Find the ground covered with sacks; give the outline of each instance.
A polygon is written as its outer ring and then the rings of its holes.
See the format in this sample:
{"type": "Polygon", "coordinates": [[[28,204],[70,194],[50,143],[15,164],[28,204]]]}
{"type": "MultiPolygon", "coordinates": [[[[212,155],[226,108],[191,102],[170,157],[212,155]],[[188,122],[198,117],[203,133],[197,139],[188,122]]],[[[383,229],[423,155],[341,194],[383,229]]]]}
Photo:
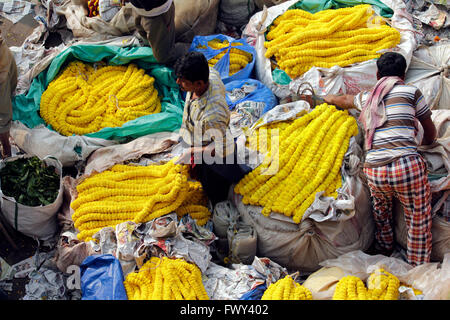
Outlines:
{"type": "Polygon", "coordinates": [[[0,295],[3,300],[450,300],[450,79],[449,4],[436,0],[309,1],[241,0],[174,0],[176,41],[206,56],[209,66],[218,71],[226,89],[226,99],[231,112],[229,127],[244,162],[253,169],[229,190],[228,199],[212,206],[199,181],[190,176],[189,166],[174,163],[182,153],[179,131],[182,121],[185,95],[179,90],[172,67],[158,63],[135,28],[130,6],[107,0],[15,1],[12,7],[0,0],[1,32],[14,55],[19,72],[18,83],[13,100],[13,122],[10,130],[13,156],[0,161],[1,212],[0,217],[0,295]],[[356,110],[344,111],[330,105],[300,100],[301,95],[352,94],[372,88],[376,82],[376,60],[383,51],[398,51],[406,57],[408,68],[405,82],[419,87],[432,111],[432,119],[439,133],[435,144],[418,148],[428,165],[433,218],[431,262],[415,267],[406,262],[407,235],[402,204],[394,203],[395,250],[390,257],[372,253],[375,225],[372,215],[372,200],[363,172],[363,135],[356,110]]]}

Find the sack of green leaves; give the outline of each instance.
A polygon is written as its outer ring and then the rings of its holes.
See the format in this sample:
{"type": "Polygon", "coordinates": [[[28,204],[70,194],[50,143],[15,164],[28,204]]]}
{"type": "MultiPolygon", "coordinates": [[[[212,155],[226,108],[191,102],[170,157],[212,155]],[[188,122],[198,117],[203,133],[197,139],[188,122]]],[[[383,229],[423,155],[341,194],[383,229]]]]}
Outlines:
{"type": "Polygon", "coordinates": [[[54,157],[48,156],[42,159],[31,155],[20,155],[22,156],[11,157],[0,161],[0,180],[1,212],[9,223],[19,232],[33,238],[43,240],[48,240],[54,236],[58,227],[56,219],[56,215],[62,204],[63,198],[62,167],[61,163],[54,157]]]}

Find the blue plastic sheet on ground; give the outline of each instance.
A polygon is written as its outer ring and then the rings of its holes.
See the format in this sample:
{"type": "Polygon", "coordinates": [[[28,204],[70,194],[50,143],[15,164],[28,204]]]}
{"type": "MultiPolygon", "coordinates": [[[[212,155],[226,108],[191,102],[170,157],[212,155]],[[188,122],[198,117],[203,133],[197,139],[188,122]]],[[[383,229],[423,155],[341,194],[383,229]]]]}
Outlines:
{"type": "Polygon", "coordinates": [[[120,127],[104,128],[97,132],[86,134],[86,136],[105,139],[112,139],[120,141],[128,140],[156,132],[169,131],[175,131],[181,127],[184,104],[173,70],[157,62],[150,47],[122,47],[107,45],[74,45],[67,48],[53,59],[50,65],[33,80],[27,93],[16,96],[13,100],[13,120],[18,120],[30,128],[46,123],[39,115],[41,96],[49,84],[70,61],[77,60],[89,63],[103,61],[111,65],[122,65],[135,62],[138,67],[145,69],[148,74],[155,78],[155,87],[161,95],[161,112],[140,117],[125,123],[120,127]]]}
{"type": "Polygon", "coordinates": [[[236,80],[246,79],[250,78],[254,67],[256,53],[254,47],[250,46],[244,39],[236,39],[232,37],[221,34],[215,34],[217,35],[201,36],[195,36],[191,44],[189,51],[197,51],[203,53],[208,61],[222,52],[226,51],[225,55],[216,63],[214,67],[219,73],[224,84],[236,80]],[[230,76],[229,73],[229,64],[230,55],[229,53],[231,48],[236,48],[248,52],[252,54],[252,61],[246,65],[243,69],[230,76]],[[227,47],[216,50],[209,47],[208,42],[215,39],[222,41],[228,40],[229,44],[227,47]],[[240,42],[241,45],[232,45],[240,42]]]}
{"type": "Polygon", "coordinates": [[[266,283],[259,285],[253,289],[245,293],[241,296],[239,300],[261,300],[262,297],[267,288],[266,283]]]}
{"type": "Polygon", "coordinates": [[[80,266],[81,282],[82,300],[128,300],[124,284],[124,278],[120,261],[110,254],[105,254],[103,255],[92,255],[87,257],[80,266]]]}
{"type": "Polygon", "coordinates": [[[269,88],[259,81],[254,79],[245,79],[243,80],[236,80],[225,84],[226,92],[226,99],[229,106],[230,110],[233,110],[237,104],[247,101],[261,102],[265,103],[265,107],[262,114],[263,114],[275,107],[279,103],[276,97],[269,88]],[[233,102],[230,98],[230,93],[233,89],[245,87],[246,85],[251,86],[256,86],[256,89],[242,97],[241,99],[233,100],[233,102]]]}

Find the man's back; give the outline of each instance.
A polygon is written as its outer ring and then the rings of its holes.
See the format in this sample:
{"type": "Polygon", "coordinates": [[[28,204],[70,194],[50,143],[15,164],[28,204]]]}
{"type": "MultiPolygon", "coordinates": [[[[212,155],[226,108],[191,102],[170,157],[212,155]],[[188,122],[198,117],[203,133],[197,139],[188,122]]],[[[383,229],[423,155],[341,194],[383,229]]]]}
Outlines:
{"type": "Polygon", "coordinates": [[[419,89],[410,85],[396,85],[384,98],[385,109],[387,120],[383,125],[375,130],[371,148],[367,153],[365,167],[373,167],[386,164],[402,156],[417,153],[417,148],[418,144],[416,140],[417,126],[417,121],[422,118],[430,116],[431,112],[427,105],[423,96],[419,89]]]}

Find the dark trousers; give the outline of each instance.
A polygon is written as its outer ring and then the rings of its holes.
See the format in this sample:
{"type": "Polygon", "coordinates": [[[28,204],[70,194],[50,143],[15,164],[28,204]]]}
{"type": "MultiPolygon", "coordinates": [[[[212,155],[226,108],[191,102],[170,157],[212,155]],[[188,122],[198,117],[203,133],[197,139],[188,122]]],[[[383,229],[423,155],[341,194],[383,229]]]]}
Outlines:
{"type": "Polygon", "coordinates": [[[145,39],[147,39],[152,49],[155,59],[160,63],[173,64],[179,57],[187,52],[187,48],[181,45],[175,44],[175,39],[176,35],[175,30],[175,6],[173,2],[170,9],[166,12],[158,16],[150,17],[141,16],[135,13],[134,12],[136,28],[140,35],[145,39]]]}
{"type": "Polygon", "coordinates": [[[228,197],[228,193],[231,185],[240,181],[245,175],[251,171],[251,168],[243,164],[238,164],[236,154],[234,154],[234,160],[232,164],[227,164],[224,158],[222,164],[215,163],[211,164],[205,164],[203,161],[202,164],[195,164],[193,171],[193,176],[200,181],[207,196],[211,201],[213,205],[217,204],[218,202],[225,201],[228,197]]]}

